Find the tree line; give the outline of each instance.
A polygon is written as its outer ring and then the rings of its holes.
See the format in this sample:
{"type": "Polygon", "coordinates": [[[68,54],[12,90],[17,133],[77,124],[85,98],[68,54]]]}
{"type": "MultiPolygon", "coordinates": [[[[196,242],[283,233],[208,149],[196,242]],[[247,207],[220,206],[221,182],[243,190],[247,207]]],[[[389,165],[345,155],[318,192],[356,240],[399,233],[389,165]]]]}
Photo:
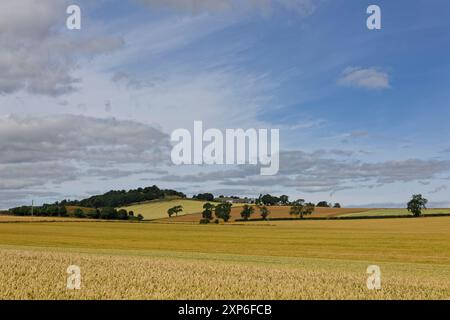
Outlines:
{"type": "Polygon", "coordinates": [[[139,221],[144,219],[141,214],[135,215],[133,211],[127,211],[124,209],[116,209],[111,207],[97,208],[75,208],[72,213],[67,210],[66,206],[57,203],[55,204],[45,204],[42,206],[30,207],[32,206],[23,206],[10,209],[9,213],[16,216],[33,216],[60,217],[70,217],[94,219],[113,220],[135,220],[139,221]]]}
{"type": "Polygon", "coordinates": [[[127,190],[112,190],[101,195],[96,195],[86,199],[73,201],[67,200],[63,200],[61,203],[65,205],[77,206],[94,208],[109,207],[121,207],[136,203],[160,199],[164,199],[168,197],[172,197],[187,198],[184,193],[169,189],[161,189],[154,185],[149,187],[127,190]]]}
{"type": "MultiPolygon", "coordinates": [[[[304,200],[300,199],[292,201],[289,200],[289,196],[285,195],[278,196],[274,196],[270,194],[266,194],[264,195],[260,194],[258,198],[255,200],[255,204],[260,205],[272,206],[277,205],[294,205],[299,202],[304,202],[304,200]]],[[[316,207],[341,208],[341,206],[338,202],[333,204],[326,201],[320,201],[315,205],[316,207]]]]}

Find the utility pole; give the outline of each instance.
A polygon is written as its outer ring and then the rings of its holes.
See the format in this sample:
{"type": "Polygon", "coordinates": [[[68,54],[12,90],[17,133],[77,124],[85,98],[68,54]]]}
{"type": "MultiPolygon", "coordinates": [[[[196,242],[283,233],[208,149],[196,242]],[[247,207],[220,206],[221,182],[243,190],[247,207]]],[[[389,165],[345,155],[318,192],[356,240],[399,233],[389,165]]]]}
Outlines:
{"type": "Polygon", "coordinates": [[[32,200],[31,211],[31,216],[33,216],[33,211],[34,207],[33,209],[34,205],[34,200],[32,200]]]}

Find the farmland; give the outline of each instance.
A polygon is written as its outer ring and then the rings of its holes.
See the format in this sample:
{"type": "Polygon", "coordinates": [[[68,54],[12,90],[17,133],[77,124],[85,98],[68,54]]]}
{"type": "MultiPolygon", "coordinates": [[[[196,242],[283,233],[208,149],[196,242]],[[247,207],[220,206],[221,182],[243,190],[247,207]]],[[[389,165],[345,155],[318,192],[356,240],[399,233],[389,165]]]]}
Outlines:
{"type": "MultiPolygon", "coordinates": [[[[162,201],[160,200],[156,201],[152,201],[145,203],[141,203],[121,208],[119,209],[124,209],[128,211],[132,211],[136,214],[142,214],[146,220],[160,219],[168,217],[167,210],[172,207],[179,205],[183,206],[183,211],[178,215],[181,216],[201,212],[203,209],[203,205],[207,202],[203,201],[181,199],[175,199],[177,200],[162,201]]],[[[174,220],[177,217],[173,217],[174,220]]],[[[198,222],[198,218],[196,222],[198,222]]]]}
{"type": "Polygon", "coordinates": [[[318,299],[322,298],[331,299],[450,299],[450,217],[433,218],[336,221],[268,221],[211,225],[113,222],[58,222],[0,223],[0,298],[63,299],[113,299],[318,299]],[[82,271],[82,289],[78,291],[66,290],[66,269],[69,264],[78,264],[82,271]],[[382,272],[382,290],[373,291],[366,289],[366,267],[371,264],[380,265],[382,272]]]}
{"type": "MultiPolygon", "coordinates": [[[[313,214],[307,218],[314,218],[335,217],[355,213],[360,213],[364,215],[373,209],[359,208],[326,208],[316,207],[313,214]]],[[[269,219],[278,219],[293,218],[290,214],[290,206],[269,206],[270,214],[269,219]]],[[[171,219],[172,222],[184,222],[197,223],[201,217],[201,213],[196,213],[198,214],[187,215],[176,217],[171,219]]],[[[237,219],[241,219],[240,213],[242,209],[239,207],[234,207],[231,211],[231,221],[235,221],[237,219]]],[[[254,219],[260,219],[259,209],[255,207],[255,212],[251,218],[254,219]]]]}
{"type": "MultiPolygon", "coordinates": [[[[374,209],[372,210],[360,212],[342,214],[342,216],[347,217],[372,217],[379,216],[377,217],[392,216],[409,216],[412,214],[406,209],[374,209]]],[[[425,215],[436,214],[450,214],[450,208],[437,209],[439,208],[434,208],[432,209],[426,209],[421,212],[425,215]]]]}

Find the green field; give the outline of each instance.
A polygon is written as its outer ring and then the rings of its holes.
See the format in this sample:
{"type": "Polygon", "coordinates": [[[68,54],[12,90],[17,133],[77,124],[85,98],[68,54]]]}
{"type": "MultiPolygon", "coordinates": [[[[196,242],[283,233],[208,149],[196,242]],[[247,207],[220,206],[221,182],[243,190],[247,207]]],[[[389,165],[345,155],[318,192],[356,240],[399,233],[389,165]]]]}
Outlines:
{"type": "Polygon", "coordinates": [[[106,222],[0,223],[0,298],[23,298],[40,299],[44,298],[145,299],[406,299],[450,299],[450,217],[434,218],[336,221],[290,221],[211,225],[106,222]],[[66,267],[71,264],[80,265],[83,275],[83,288],[75,292],[65,289],[66,267]],[[366,267],[374,263],[382,268],[382,290],[372,291],[366,288],[366,267]]]}
{"type": "MultiPolygon", "coordinates": [[[[413,215],[406,209],[402,209],[394,208],[392,209],[377,209],[363,212],[346,214],[341,215],[339,216],[346,217],[363,217],[367,216],[369,217],[380,216],[384,217],[389,216],[409,216],[413,215]]],[[[450,214],[450,208],[436,209],[427,209],[422,211],[423,215],[436,214],[450,214]]]]}

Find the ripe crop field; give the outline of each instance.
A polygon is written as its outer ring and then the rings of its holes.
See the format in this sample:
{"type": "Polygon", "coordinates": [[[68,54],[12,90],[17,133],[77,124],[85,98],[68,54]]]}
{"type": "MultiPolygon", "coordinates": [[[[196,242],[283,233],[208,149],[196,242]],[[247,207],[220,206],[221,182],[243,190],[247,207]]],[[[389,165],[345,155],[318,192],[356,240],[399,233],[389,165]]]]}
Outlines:
{"type": "MultiPolygon", "coordinates": [[[[340,216],[348,214],[356,213],[360,213],[363,215],[369,211],[374,209],[360,208],[326,208],[316,207],[313,214],[305,218],[314,218],[333,217],[340,216]]],[[[269,219],[292,218],[294,217],[290,213],[290,206],[272,206],[268,207],[270,211],[269,219]]],[[[195,213],[197,214],[186,215],[175,217],[170,220],[173,222],[185,222],[198,223],[201,218],[201,213],[195,213]]],[[[230,221],[234,221],[241,218],[240,212],[243,210],[239,207],[234,207],[231,211],[231,217],[230,221]]],[[[261,218],[258,207],[255,207],[255,211],[251,218],[252,219],[259,219],[261,218]]]]}
{"type": "MultiPolygon", "coordinates": [[[[411,215],[411,213],[406,209],[375,209],[369,211],[344,214],[342,216],[348,217],[375,216],[388,216],[411,215]]],[[[435,214],[450,214],[450,208],[439,209],[437,208],[433,208],[431,209],[427,209],[422,212],[424,215],[435,214]]]]}
{"type": "Polygon", "coordinates": [[[337,221],[294,221],[235,223],[216,225],[167,224],[157,223],[98,222],[6,223],[0,224],[0,298],[35,299],[255,299],[450,299],[450,217],[433,218],[337,221]],[[380,266],[382,273],[382,290],[368,290],[366,286],[366,267],[374,264],[380,266]],[[74,291],[66,289],[66,268],[72,264],[80,266],[82,274],[82,288],[74,291]]]}
{"type": "MultiPolygon", "coordinates": [[[[146,220],[160,219],[164,218],[168,218],[167,210],[172,207],[179,205],[183,206],[183,211],[178,215],[181,216],[196,213],[203,211],[203,205],[207,202],[201,201],[182,199],[173,200],[153,201],[145,203],[137,204],[121,208],[119,209],[124,209],[128,211],[133,211],[135,215],[142,214],[146,220]]],[[[173,217],[174,220],[177,217],[173,217]]]]}

